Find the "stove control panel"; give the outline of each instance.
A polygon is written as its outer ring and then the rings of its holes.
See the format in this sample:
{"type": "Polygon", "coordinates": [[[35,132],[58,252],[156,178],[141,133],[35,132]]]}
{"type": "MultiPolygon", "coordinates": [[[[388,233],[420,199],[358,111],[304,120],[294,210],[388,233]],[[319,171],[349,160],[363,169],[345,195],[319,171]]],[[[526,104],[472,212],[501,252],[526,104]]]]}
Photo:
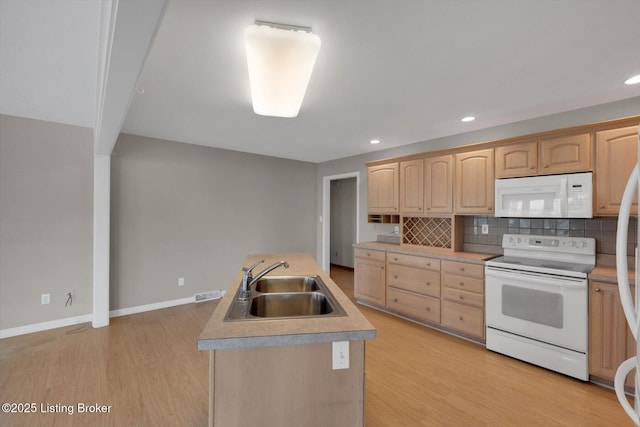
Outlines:
{"type": "Polygon", "coordinates": [[[518,249],[534,251],[544,251],[570,253],[589,254],[595,254],[595,239],[591,238],[569,237],[537,236],[525,235],[505,234],[503,237],[503,243],[502,247],[505,249],[518,249]]]}

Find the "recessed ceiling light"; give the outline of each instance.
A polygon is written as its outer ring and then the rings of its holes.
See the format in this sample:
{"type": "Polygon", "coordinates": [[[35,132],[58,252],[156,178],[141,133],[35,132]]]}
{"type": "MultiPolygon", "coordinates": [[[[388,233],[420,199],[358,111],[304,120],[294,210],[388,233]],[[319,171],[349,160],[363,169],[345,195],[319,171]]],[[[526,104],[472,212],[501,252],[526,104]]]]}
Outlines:
{"type": "Polygon", "coordinates": [[[466,116],[461,119],[462,122],[470,122],[475,120],[477,118],[473,116],[466,116]]]}
{"type": "Polygon", "coordinates": [[[372,144],[379,144],[380,142],[380,140],[376,139],[374,139],[369,142],[372,144]]]}
{"type": "Polygon", "coordinates": [[[638,75],[636,75],[627,79],[624,83],[628,85],[636,84],[640,83],[640,74],[638,75]]]}

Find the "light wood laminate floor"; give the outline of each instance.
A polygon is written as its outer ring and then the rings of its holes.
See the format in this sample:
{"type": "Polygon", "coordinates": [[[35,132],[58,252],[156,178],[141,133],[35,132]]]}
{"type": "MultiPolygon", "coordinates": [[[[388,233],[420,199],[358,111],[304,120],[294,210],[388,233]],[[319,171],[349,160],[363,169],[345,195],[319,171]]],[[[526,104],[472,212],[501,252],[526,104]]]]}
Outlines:
{"type": "MultiPolygon", "coordinates": [[[[217,302],[204,302],[111,319],[111,326],[94,330],[87,324],[0,340],[0,402],[36,403],[40,412],[40,404],[72,406],[75,413],[0,414],[0,426],[205,426],[207,422],[207,354],[196,351],[196,340],[217,302]],[[97,414],[77,413],[77,403],[111,405],[109,413],[97,414]]],[[[358,306],[378,331],[378,339],[366,342],[366,418],[367,426],[632,426],[610,390],[575,380],[489,351],[478,345],[363,306],[358,306]]],[[[353,270],[333,267],[332,276],[348,295],[353,296],[353,270]]]]}

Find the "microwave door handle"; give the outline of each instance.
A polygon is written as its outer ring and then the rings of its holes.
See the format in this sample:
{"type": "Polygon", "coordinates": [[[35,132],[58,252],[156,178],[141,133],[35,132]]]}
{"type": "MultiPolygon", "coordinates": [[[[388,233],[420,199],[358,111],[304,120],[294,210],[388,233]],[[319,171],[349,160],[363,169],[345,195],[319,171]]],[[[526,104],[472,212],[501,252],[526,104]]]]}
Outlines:
{"type": "Polygon", "coordinates": [[[560,200],[561,218],[567,218],[568,203],[567,190],[568,184],[568,180],[566,176],[563,176],[560,181],[560,200]]]}

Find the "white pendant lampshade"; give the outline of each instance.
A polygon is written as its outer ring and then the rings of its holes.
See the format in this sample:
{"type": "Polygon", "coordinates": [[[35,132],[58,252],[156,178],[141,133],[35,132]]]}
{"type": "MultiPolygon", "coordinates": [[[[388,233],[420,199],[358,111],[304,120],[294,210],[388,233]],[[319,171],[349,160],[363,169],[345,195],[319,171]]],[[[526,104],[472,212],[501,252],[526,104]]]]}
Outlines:
{"type": "Polygon", "coordinates": [[[282,117],[296,117],[300,109],[313,69],[321,44],[320,38],[307,28],[258,22],[254,25],[249,26],[245,31],[246,50],[253,107],[254,112],[260,115],[282,117]]]}

